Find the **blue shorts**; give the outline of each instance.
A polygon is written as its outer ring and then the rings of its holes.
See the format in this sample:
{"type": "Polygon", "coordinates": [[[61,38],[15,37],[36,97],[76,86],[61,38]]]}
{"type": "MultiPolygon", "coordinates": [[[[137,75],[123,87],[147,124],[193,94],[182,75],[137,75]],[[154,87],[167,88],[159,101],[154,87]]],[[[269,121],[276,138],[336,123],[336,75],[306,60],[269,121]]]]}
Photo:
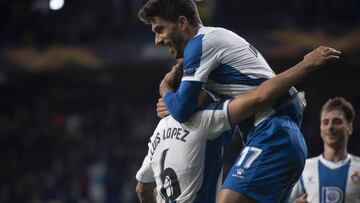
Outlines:
{"type": "Polygon", "coordinates": [[[264,202],[268,203],[275,202],[285,202],[290,194],[292,187],[296,182],[300,176],[304,167],[307,154],[307,150],[305,141],[297,123],[287,115],[278,114],[263,121],[250,131],[248,137],[246,145],[237,159],[236,163],[234,164],[224,182],[222,188],[233,190],[249,197],[259,202],[264,202]]]}

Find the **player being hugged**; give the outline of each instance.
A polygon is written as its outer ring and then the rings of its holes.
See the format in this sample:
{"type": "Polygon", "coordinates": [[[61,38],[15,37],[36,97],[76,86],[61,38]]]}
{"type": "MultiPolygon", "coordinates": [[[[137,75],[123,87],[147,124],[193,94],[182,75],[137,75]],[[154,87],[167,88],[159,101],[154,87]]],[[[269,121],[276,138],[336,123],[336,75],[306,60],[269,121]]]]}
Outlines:
{"type": "MultiPolygon", "coordinates": [[[[208,27],[203,25],[199,16],[196,5],[193,0],[148,0],[139,12],[139,18],[144,22],[150,24],[155,35],[155,43],[167,47],[172,55],[178,59],[183,57],[183,77],[179,87],[176,91],[165,79],[160,87],[160,93],[164,100],[166,107],[174,119],[181,123],[187,123],[197,110],[197,104],[200,93],[204,89],[217,99],[223,100],[247,93],[274,76],[276,76],[260,53],[244,39],[236,34],[226,29],[217,27],[208,27]]],[[[219,201],[227,203],[236,202],[282,202],[288,199],[292,186],[300,176],[307,156],[307,148],[302,134],[299,129],[302,117],[302,113],[306,103],[303,94],[298,92],[295,88],[291,88],[285,95],[280,97],[273,105],[266,108],[258,108],[256,111],[254,127],[248,135],[246,145],[233,166],[222,187],[219,201]]],[[[325,57],[337,57],[333,49],[326,47],[321,47],[314,52],[319,52],[325,57]]]]}

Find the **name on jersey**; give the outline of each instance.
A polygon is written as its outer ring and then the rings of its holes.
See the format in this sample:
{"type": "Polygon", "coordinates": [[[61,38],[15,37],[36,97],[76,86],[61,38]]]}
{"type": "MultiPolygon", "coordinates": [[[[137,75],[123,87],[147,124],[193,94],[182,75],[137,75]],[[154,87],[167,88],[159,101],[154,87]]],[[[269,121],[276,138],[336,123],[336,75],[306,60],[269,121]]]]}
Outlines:
{"type": "Polygon", "coordinates": [[[178,140],[184,142],[186,142],[186,138],[189,133],[189,131],[181,128],[167,128],[169,129],[164,129],[160,132],[157,132],[155,137],[156,138],[151,141],[150,151],[152,155],[161,141],[171,139],[178,140]]]}

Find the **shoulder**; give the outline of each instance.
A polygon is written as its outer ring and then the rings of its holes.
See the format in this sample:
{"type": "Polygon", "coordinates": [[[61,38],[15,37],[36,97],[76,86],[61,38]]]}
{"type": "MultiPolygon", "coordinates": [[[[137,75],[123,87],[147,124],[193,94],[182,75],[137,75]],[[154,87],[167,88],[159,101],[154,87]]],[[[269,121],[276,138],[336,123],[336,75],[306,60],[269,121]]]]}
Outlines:
{"type": "Polygon", "coordinates": [[[221,123],[225,123],[225,121],[228,121],[228,114],[227,110],[230,100],[224,100],[226,101],[216,102],[210,104],[204,108],[197,111],[187,123],[196,124],[197,128],[204,128],[208,129],[221,126],[221,123]],[[208,124],[216,124],[214,123],[218,123],[218,125],[217,125],[212,126],[208,124]]]}
{"type": "Polygon", "coordinates": [[[235,33],[227,29],[219,27],[201,27],[198,32],[188,43],[185,49],[188,50],[188,49],[192,49],[195,47],[210,47],[217,48],[217,47],[229,44],[243,44],[245,45],[249,43],[246,40],[235,33]]]}
{"type": "Polygon", "coordinates": [[[184,60],[186,60],[186,58],[193,57],[191,56],[197,55],[202,53],[203,46],[203,42],[204,34],[199,34],[195,36],[186,44],[186,46],[184,52],[184,60]]]}
{"type": "Polygon", "coordinates": [[[360,157],[356,156],[352,154],[349,154],[351,158],[352,164],[354,164],[358,166],[360,169],[360,157]]]}
{"type": "Polygon", "coordinates": [[[227,29],[219,27],[203,27],[199,30],[198,34],[202,34],[204,35],[203,39],[205,44],[206,43],[212,44],[217,46],[226,45],[237,44],[239,45],[244,44],[244,45],[248,44],[248,42],[237,34],[227,29]]]}
{"type": "Polygon", "coordinates": [[[158,132],[160,130],[170,127],[177,127],[181,125],[178,121],[177,121],[170,115],[169,115],[165,117],[160,120],[155,129],[154,133],[152,137],[154,137],[157,131],[158,132]]]}
{"type": "Polygon", "coordinates": [[[305,167],[309,167],[310,165],[310,167],[317,164],[319,160],[321,155],[320,156],[316,156],[316,157],[309,158],[306,160],[305,167]]]}
{"type": "Polygon", "coordinates": [[[214,53],[217,51],[225,51],[227,48],[235,46],[248,46],[249,43],[244,39],[239,36],[233,32],[224,28],[216,27],[200,27],[197,34],[186,44],[184,52],[184,60],[185,62],[190,59],[194,57],[199,59],[205,53],[214,53]]]}
{"type": "Polygon", "coordinates": [[[167,116],[161,119],[160,120],[157,126],[160,127],[161,126],[168,125],[168,123],[171,123],[177,121],[170,116],[167,116]]]}
{"type": "Polygon", "coordinates": [[[318,166],[319,156],[315,156],[317,157],[308,158],[306,161],[302,174],[302,176],[306,177],[308,176],[312,176],[312,174],[316,171],[317,171],[318,166]]]}
{"type": "Polygon", "coordinates": [[[201,120],[203,120],[215,118],[218,116],[219,116],[218,113],[223,114],[227,116],[227,110],[229,103],[230,100],[226,100],[224,101],[218,102],[214,102],[205,107],[206,108],[201,109],[195,113],[193,117],[194,119],[197,118],[201,120]]]}
{"type": "Polygon", "coordinates": [[[312,163],[317,162],[320,158],[321,155],[317,156],[306,159],[306,163],[312,163]]]}

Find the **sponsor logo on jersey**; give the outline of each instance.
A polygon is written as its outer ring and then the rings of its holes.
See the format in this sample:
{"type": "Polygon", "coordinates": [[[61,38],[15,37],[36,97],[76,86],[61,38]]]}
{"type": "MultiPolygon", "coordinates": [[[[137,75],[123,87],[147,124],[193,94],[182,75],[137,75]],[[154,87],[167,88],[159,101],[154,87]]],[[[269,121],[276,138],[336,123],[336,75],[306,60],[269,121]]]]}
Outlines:
{"type": "Polygon", "coordinates": [[[244,175],[243,175],[247,168],[245,168],[240,164],[241,165],[236,165],[236,172],[232,174],[233,177],[244,178],[244,175]]]}
{"type": "Polygon", "coordinates": [[[234,177],[243,178],[245,177],[242,175],[244,173],[244,169],[242,168],[237,168],[235,173],[231,175],[234,177]]]}
{"type": "Polygon", "coordinates": [[[340,188],[336,187],[322,187],[322,203],[342,203],[343,201],[343,192],[340,188]]]}
{"type": "Polygon", "coordinates": [[[360,172],[358,171],[354,171],[352,175],[351,174],[351,179],[353,183],[358,184],[360,184],[360,172]]]}

